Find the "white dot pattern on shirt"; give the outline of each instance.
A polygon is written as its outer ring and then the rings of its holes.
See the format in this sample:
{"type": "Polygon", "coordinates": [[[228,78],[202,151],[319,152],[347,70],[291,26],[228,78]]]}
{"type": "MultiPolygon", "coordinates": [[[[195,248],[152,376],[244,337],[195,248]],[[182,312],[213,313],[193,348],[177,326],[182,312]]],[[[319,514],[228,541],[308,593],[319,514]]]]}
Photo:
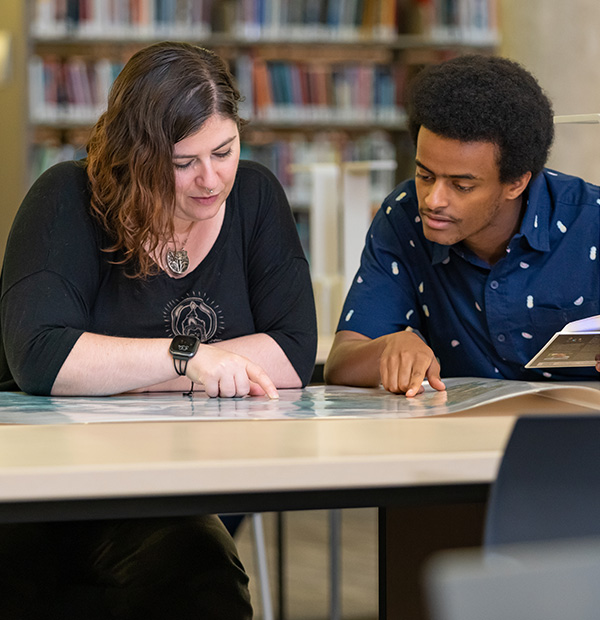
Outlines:
{"type": "Polygon", "coordinates": [[[354,313],[354,311],[352,308],[346,315],[345,320],[346,322],[349,321],[354,313]]]}
{"type": "Polygon", "coordinates": [[[424,304],[422,307],[423,309],[423,311],[426,317],[428,317],[430,316],[428,306],[424,304]]]}
{"type": "Polygon", "coordinates": [[[409,245],[410,243],[411,247],[415,248],[416,247],[414,242],[411,238],[411,240],[409,240],[409,245]]]}
{"type": "Polygon", "coordinates": [[[407,320],[410,319],[410,318],[414,312],[413,308],[412,310],[411,308],[406,314],[405,316],[407,320]]]}
{"type": "Polygon", "coordinates": [[[457,340],[455,339],[451,341],[451,346],[454,348],[458,347],[460,344],[461,343],[457,340]]]}
{"type": "Polygon", "coordinates": [[[534,306],[534,300],[532,295],[528,295],[527,298],[526,303],[528,308],[533,308],[534,306]]]}
{"type": "Polygon", "coordinates": [[[388,214],[389,215],[392,210],[392,207],[390,206],[388,206],[386,210],[386,214],[388,214]]]}
{"type": "Polygon", "coordinates": [[[596,200],[597,204],[600,205],[600,198],[596,200]]]}
{"type": "Polygon", "coordinates": [[[363,278],[359,275],[357,278],[357,283],[363,283],[363,278]]]}
{"type": "Polygon", "coordinates": [[[423,293],[424,289],[424,283],[425,282],[421,281],[418,287],[418,289],[419,293],[423,293]]]}
{"type": "Polygon", "coordinates": [[[445,258],[442,262],[444,264],[448,264],[450,262],[450,258],[449,256],[445,258]]]}
{"type": "Polygon", "coordinates": [[[597,256],[597,247],[595,246],[591,246],[590,251],[590,260],[596,260],[597,256]]]}
{"type": "Polygon", "coordinates": [[[398,201],[400,201],[404,199],[407,195],[407,193],[405,192],[401,192],[396,198],[395,200],[398,201]]]}
{"type": "Polygon", "coordinates": [[[554,176],[557,177],[558,175],[558,173],[548,170],[547,172],[550,176],[554,176]]]}
{"type": "Polygon", "coordinates": [[[522,332],[521,335],[524,339],[532,339],[533,337],[532,335],[527,332],[522,332]]]}
{"type": "Polygon", "coordinates": [[[584,300],[583,296],[581,296],[574,301],[574,305],[579,306],[583,304],[584,300]]]}
{"type": "Polygon", "coordinates": [[[481,312],[482,312],[481,306],[480,306],[478,302],[475,302],[475,306],[478,311],[481,312]]]}
{"type": "Polygon", "coordinates": [[[535,215],[534,222],[534,228],[537,228],[538,226],[538,217],[539,216],[535,215]]]}
{"type": "Polygon", "coordinates": [[[416,223],[420,223],[421,219],[419,215],[417,215],[414,220],[416,223]]]}
{"type": "Polygon", "coordinates": [[[523,261],[520,262],[520,267],[523,269],[528,269],[530,265],[527,263],[523,261]]]}
{"type": "Polygon", "coordinates": [[[545,378],[551,378],[552,376],[553,375],[549,372],[544,372],[542,373],[545,378]]]}
{"type": "Polygon", "coordinates": [[[392,272],[394,275],[398,275],[399,273],[399,269],[398,264],[395,260],[391,265],[392,272]]]}
{"type": "Polygon", "coordinates": [[[567,229],[567,228],[559,219],[556,224],[557,227],[561,233],[566,233],[567,229]]]}

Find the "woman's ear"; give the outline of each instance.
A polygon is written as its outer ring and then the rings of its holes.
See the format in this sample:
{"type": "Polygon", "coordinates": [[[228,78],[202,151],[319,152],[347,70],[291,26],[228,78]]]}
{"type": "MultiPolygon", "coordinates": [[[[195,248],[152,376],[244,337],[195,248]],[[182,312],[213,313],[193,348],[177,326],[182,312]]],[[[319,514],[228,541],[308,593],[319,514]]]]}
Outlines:
{"type": "Polygon", "coordinates": [[[523,192],[527,186],[533,174],[529,171],[522,175],[522,176],[515,180],[506,184],[507,193],[506,197],[509,199],[515,199],[519,197],[523,192]]]}

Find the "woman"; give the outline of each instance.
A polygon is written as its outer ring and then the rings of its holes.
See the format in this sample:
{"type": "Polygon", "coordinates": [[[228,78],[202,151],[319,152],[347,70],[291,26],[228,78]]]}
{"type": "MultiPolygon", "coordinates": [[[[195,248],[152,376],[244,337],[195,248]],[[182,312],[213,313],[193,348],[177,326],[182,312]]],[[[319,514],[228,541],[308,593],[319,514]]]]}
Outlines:
{"type": "Polygon", "coordinates": [[[0,375],[4,389],[18,389],[35,394],[113,394],[133,390],[189,390],[191,381],[202,385],[210,396],[239,396],[264,393],[276,398],[276,387],[299,387],[310,380],[316,347],[315,315],[308,270],[283,190],[266,169],[248,162],[239,164],[240,144],[237,105],[239,96],[222,61],[210,51],[181,43],[159,43],[134,54],[114,83],[106,110],[93,130],[85,162],[59,164],[44,174],[30,190],[14,222],[6,252],[2,288],[0,375]],[[201,343],[180,378],[169,350],[170,341],[177,335],[197,336],[201,343]]]}
{"type": "MultiPolygon", "coordinates": [[[[276,399],[277,388],[300,387],[309,381],[316,353],[316,321],[309,274],[284,192],[272,174],[257,164],[239,161],[241,121],[237,110],[240,97],[222,60],[212,52],[188,44],[166,42],[145,47],[131,58],[112,86],[107,109],[92,131],[86,160],[59,164],[43,174],[28,193],[16,217],[7,246],[1,286],[0,389],[18,389],[34,394],[71,395],[107,395],[131,391],[204,389],[209,396],[265,395],[276,399]]],[[[222,545],[221,564],[229,566],[231,581],[238,585],[238,612],[212,616],[204,608],[190,606],[190,617],[246,617],[245,577],[220,525],[210,517],[192,520],[163,520],[156,524],[167,543],[129,563],[125,585],[140,586],[136,565],[143,563],[145,576],[154,559],[173,550],[185,557],[186,549],[171,543],[183,527],[222,545]]],[[[79,537],[88,549],[76,562],[97,566],[106,539],[132,540],[127,528],[136,533],[135,546],[147,551],[146,536],[155,540],[145,520],[142,528],[135,523],[77,524],[79,537]]],[[[117,551],[94,582],[117,584],[122,560],[117,551]]],[[[140,607],[131,603],[119,617],[134,618],[140,607]]],[[[186,564],[178,555],[173,567],[186,564]]],[[[230,601],[233,596],[215,586],[230,601]]]]}

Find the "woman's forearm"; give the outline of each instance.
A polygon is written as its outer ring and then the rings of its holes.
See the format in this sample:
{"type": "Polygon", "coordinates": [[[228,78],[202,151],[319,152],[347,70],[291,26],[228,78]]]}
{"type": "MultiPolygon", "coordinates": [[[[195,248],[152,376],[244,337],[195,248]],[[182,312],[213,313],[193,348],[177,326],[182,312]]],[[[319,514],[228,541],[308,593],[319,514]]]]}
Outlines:
{"type": "MultiPolygon", "coordinates": [[[[169,350],[170,338],[131,339],[99,335],[86,332],[78,339],[55,379],[51,395],[106,395],[134,391],[187,391],[190,387],[190,380],[185,377],[177,377],[169,350]]],[[[267,334],[255,334],[203,346],[215,347],[247,358],[264,369],[275,385],[282,388],[300,387],[301,382],[293,367],[277,343],[267,334]]],[[[197,354],[199,358],[205,354],[202,347],[197,354]]]]}
{"type": "Polygon", "coordinates": [[[161,384],[164,389],[183,389],[185,384],[190,382],[184,377],[177,377],[169,351],[170,338],[144,339],[122,338],[84,332],[77,341],[62,366],[53,384],[51,395],[106,395],[120,393],[161,384]]]}

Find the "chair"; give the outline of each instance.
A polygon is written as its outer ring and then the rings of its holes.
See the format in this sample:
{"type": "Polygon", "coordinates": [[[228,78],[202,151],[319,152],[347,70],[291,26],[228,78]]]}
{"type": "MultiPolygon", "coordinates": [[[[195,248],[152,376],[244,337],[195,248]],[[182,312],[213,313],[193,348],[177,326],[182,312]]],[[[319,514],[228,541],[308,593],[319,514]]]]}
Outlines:
{"type": "Polygon", "coordinates": [[[600,608],[600,540],[595,538],[538,543],[522,543],[512,547],[507,555],[488,555],[479,551],[465,550],[446,552],[437,555],[427,566],[426,581],[431,620],[597,620],[600,608]]]}
{"type": "Polygon", "coordinates": [[[596,536],[600,536],[600,415],[539,416],[523,417],[517,420],[504,454],[495,483],[492,487],[487,510],[484,535],[484,546],[488,551],[505,544],[596,536]]]}
{"type": "Polygon", "coordinates": [[[566,618],[585,620],[597,619],[600,606],[600,415],[531,416],[518,419],[508,442],[487,506],[483,550],[439,553],[425,570],[432,620],[562,620],[566,618]]]}

